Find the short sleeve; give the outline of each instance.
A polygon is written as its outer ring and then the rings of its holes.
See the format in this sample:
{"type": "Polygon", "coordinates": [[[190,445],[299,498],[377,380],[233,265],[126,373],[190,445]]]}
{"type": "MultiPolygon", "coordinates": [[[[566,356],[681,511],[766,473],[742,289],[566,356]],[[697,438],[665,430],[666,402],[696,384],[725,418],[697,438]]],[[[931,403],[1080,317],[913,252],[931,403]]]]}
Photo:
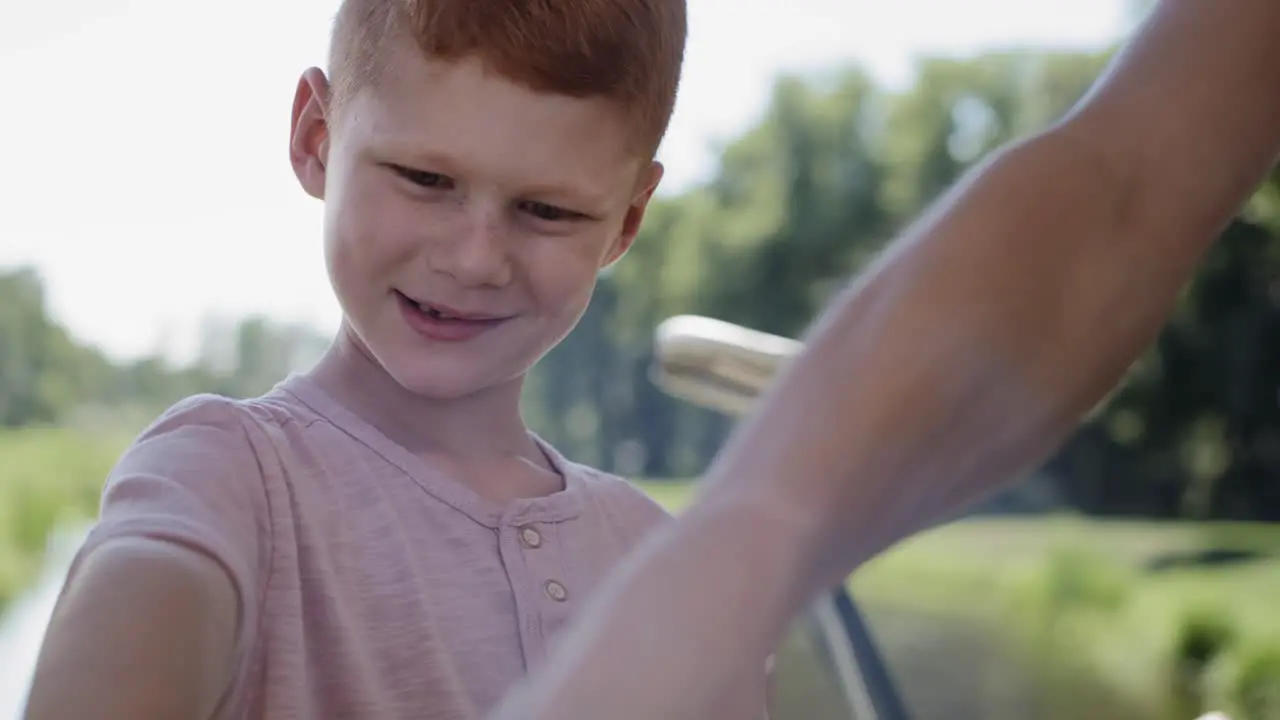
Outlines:
{"type": "Polygon", "coordinates": [[[211,558],[223,568],[232,581],[239,604],[239,647],[243,649],[249,633],[256,627],[258,606],[269,555],[269,517],[263,475],[247,427],[244,413],[232,399],[203,394],[184,400],[165,413],[135,440],[108,476],[102,496],[99,518],[77,556],[77,560],[110,539],[146,537],[182,546],[211,558]]]}

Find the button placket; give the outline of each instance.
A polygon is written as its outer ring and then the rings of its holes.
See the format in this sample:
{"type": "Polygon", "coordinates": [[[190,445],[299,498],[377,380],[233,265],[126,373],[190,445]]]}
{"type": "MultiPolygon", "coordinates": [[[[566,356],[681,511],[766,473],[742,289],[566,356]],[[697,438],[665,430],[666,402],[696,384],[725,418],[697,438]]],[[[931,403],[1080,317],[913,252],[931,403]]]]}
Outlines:
{"type": "Polygon", "coordinates": [[[522,654],[527,665],[540,657],[544,642],[542,610],[547,601],[539,594],[538,576],[528,564],[527,551],[520,536],[519,526],[505,524],[496,527],[503,566],[513,594],[522,654]]]}
{"type": "MultiPolygon", "coordinates": [[[[518,528],[517,534],[522,545],[528,550],[535,550],[541,548],[545,542],[542,533],[532,524],[527,524],[518,528]]],[[[563,603],[568,600],[569,592],[563,581],[552,576],[543,582],[543,589],[546,596],[556,603],[563,603]]],[[[531,563],[531,568],[543,564],[539,562],[531,563]]]]}

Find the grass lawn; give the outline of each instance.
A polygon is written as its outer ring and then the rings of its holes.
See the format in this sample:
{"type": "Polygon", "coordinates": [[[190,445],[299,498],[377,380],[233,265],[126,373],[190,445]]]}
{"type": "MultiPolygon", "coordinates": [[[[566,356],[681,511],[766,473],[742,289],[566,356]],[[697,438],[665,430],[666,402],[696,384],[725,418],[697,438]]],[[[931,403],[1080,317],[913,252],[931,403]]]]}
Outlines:
{"type": "MultiPolygon", "coordinates": [[[[1007,645],[1020,666],[993,670],[989,691],[1010,694],[1007,679],[1034,666],[1037,680],[1035,717],[1152,718],[1190,718],[1205,708],[1233,709],[1235,720],[1280,718],[1280,535],[1280,525],[1101,520],[1065,515],[1029,518],[977,518],[953,523],[907,540],[859,570],[849,585],[868,609],[891,661],[911,695],[946,685],[949,675],[969,670],[991,652],[978,639],[994,639],[1007,645]],[[1176,564],[1180,560],[1202,558],[1207,550],[1222,556],[1256,553],[1256,558],[1237,562],[1176,564]]],[[[671,511],[678,512],[692,496],[690,482],[644,481],[639,486],[671,511]]],[[[938,698],[938,706],[959,707],[961,697],[938,698]]],[[[983,717],[1007,716],[986,706],[983,717]]]]}

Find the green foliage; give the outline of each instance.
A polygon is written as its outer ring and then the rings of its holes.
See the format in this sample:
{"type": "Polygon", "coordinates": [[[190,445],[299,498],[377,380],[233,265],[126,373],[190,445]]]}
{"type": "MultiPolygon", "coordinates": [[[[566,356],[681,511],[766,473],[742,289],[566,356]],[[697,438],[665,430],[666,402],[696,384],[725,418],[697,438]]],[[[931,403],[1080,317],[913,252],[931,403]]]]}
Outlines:
{"type": "Polygon", "coordinates": [[[1044,575],[1041,582],[1043,604],[1051,609],[1068,607],[1080,611],[1112,612],[1120,608],[1129,600],[1135,578],[1135,570],[1093,549],[1064,544],[1050,550],[1044,560],[1044,575]]]}
{"type": "MultiPolygon", "coordinates": [[[[896,603],[908,593],[931,592],[935,600],[919,612],[979,624],[1010,639],[1029,672],[1037,700],[1035,718],[1078,717],[1083,708],[1090,708],[1090,717],[1189,718],[1231,702],[1238,719],[1259,720],[1275,717],[1258,710],[1256,675],[1267,677],[1266,657],[1280,649],[1280,624],[1263,616],[1274,600],[1259,587],[1280,570],[1275,560],[1229,571],[1169,570],[1158,574],[1143,568],[1144,555],[1159,550],[1161,541],[1177,541],[1177,535],[1157,526],[1108,527],[1094,522],[1080,521],[1074,538],[1061,536],[1016,559],[990,553],[945,574],[921,571],[926,558],[934,568],[955,552],[949,546],[985,533],[1009,536],[1001,521],[976,521],[972,526],[947,528],[918,539],[868,568],[853,585],[867,598],[880,603],[896,603]],[[1124,533],[1135,550],[1145,544],[1146,551],[1126,552],[1122,542],[1112,547],[1092,536],[1114,536],[1124,533]],[[1247,635],[1257,638],[1263,660],[1256,660],[1236,641],[1247,635]],[[1260,669],[1216,680],[1223,689],[1212,691],[1210,677],[1240,666],[1260,669]]],[[[1017,531],[1034,547],[1052,529],[1024,525],[1017,531]]],[[[1280,538],[1276,528],[1257,527],[1255,533],[1275,544],[1280,538]]]]}
{"type": "Polygon", "coordinates": [[[30,268],[0,269],[0,428],[74,423],[87,411],[92,414],[106,408],[112,415],[124,406],[126,413],[152,416],[181,398],[202,391],[240,397],[260,394],[293,370],[316,359],[328,341],[312,330],[251,317],[236,323],[205,322],[202,355],[191,367],[175,367],[161,358],[147,357],[124,363],[112,363],[98,351],[73,339],[48,311],[40,278],[30,268]]]}
{"type": "Polygon", "coordinates": [[[1208,702],[1228,713],[1231,717],[1246,720],[1270,720],[1280,717],[1280,643],[1271,637],[1269,642],[1250,641],[1245,643],[1239,651],[1222,659],[1209,679],[1208,702]]]}
{"type": "Polygon", "coordinates": [[[78,400],[100,390],[110,367],[102,357],[76,344],[49,316],[40,279],[30,270],[21,269],[11,272],[0,272],[0,428],[25,424],[56,421],[64,411],[78,400]]]}
{"type": "Polygon", "coordinates": [[[1187,717],[1193,717],[1211,705],[1206,685],[1211,673],[1232,650],[1237,640],[1237,629],[1223,607],[1193,607],[1187,609],[1174,631],[1168,681],[1171,695],[1171,705],[1187,717]]]}
{"type": "Polygon", "coordinates": [[[0,432],[0,539],[0,609],[34,577],[42,562],[47,538],[64,520],[86,519],[96,512],[101,486],[123,446],[122,438],[112,434],[76,430],[32,428],[0,432]]]}
{"type": "MultiPolygon", "coordinates": [[[[973,715],[988,718],[1187,720],[1209,710],[1229,710],[1235,720],[1275,720],[1280,686],[1280,615],[1273,610],[1280,591],[1280,557],[1248,553],[1280,549],[1280,526],[1237,523],[1109,522],[1076,518],[965,520],[911,539],[859,571],[850,585],[873,619],[873,628],[920,717],[952,717],[947,708],[973,707],[973,715]],[[1168,564],[1168,558],[1197,557],[1210,550],[1242,554],[1240,561],[1221,565],[1168,564]]],[[[668,508],[677,511],[690,499],[687,483],[644,483],[643,487],[668,508]]]]}

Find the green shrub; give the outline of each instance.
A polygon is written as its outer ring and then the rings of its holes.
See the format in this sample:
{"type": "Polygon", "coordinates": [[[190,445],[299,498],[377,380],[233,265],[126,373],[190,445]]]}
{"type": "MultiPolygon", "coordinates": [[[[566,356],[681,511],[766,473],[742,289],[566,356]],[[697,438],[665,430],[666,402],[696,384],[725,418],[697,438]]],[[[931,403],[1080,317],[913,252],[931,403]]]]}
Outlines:
{"type": "Polygon", "coordinates": [[[1211,708],[1227,712],[1233,720],[1280,720],[1280,637],[1273,636],[1265,638],[1254,638],[1241,644],[1238,651],[1221,658],[1208,677],[1207,688],[1208,704],[1211,708]]]}
{"type": "MultiPolygon", "coordinates": [[[[928,697],[929,707],[981,708],[984,720],[1076,720],[1189,720],[1208,710],[1227,710],[1235,720],[1280,720],[1280,611],[1280,564],[1263,560],[1217,566],[1189,563],[1151,572],[1161,558],[1195,557],[1209,550],[1273,551],[1280,546],[1280,527],[1239,523],[1111,522],[1068,517],[966,520],[911,539],[860,570],[850,586],[872,612],[874,629],[908,697],[928,697]],[[1008,650],[1002,666],[971,677],[974,666],[988,664],[992,641],[1008,650]],[[1020,696],[1015,684],[1023,684],[1022,706],[1001,700],[1020,696]],[[964,684],[953,677],[968,673],[964,684]]],[[[677,484],[661,484],[655,494],[665,506],[677,511],[689,495],[677,484]]],[[[956,714],[918,714],[924,720],[956,714]]]]}
{"type": "Polygon", "coordinates": [[[1214,707],[1209,699],[1207,683],[1209,673],[1231,650],[1238,636],[1235,622],[1222,607],[1198,605],[1190,607],[1176,626],[1169,661],[1169,683],[1170,705],[1175,715],[1194,719],[1214,707]]]}
{"type": "Polygon", "coordinates": [[[1094,549],[1063,544],[1052,548],[1045,559],[1044,586],[1045,600],[1051,607],[1078,612],[1089,611],[1106,613],[1120,610],[1129,599],[1136,580],[1136,573],[1132,568],[1094,549]]]}
{"type": "Polygon", "coordinates": [[[49,428],[27,428],[0,433],[0,609],[35,577],[43,560],[46,542],[51,532],[64,522],[87,519],[96,512],[102,483],[125,443],[112,435],[81,430],[49,428]]]}

